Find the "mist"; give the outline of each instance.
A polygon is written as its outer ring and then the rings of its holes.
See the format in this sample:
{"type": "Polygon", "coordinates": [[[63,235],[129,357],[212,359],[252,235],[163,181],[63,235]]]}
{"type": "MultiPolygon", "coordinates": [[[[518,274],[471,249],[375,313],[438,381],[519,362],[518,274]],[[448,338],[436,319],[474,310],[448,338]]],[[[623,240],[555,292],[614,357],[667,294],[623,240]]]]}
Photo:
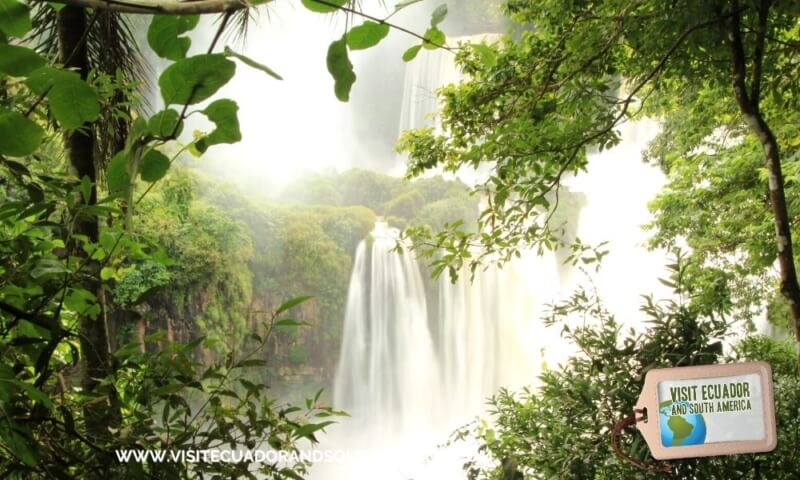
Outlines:
{"type": "MultiPolygon", "coordinates": [[[[404,88],[405,78],[422,64],[441,62],[442,56],[455,57],[452,52],[423,50],[415,61],[405,63],[401,58],[404,50],[420,42],[418,38],[393,29],[377,48],[350,53],[357,77],[348,103],[338,101],[333,94],[333,80],[325,67],[328,45],[343,34],[349,22],[360,22],[359,18],[348,19],[345,15],[321,15],[308,11],[298,1],[278,0],[255,13],[243,31],[230,28],[220,43],[271,68],[284,79],[279,81],[241,63],[237,64],[237,74],[220,92],[219,97],[234,99],[238,103],[242,140],[236,144],[214,146],[202,160],[184,160],[184,164],[233,184],[245,194],[258,198],[275,198],[304,173],[341,172],[355,167],[398,176],[405,174],[405,159],[395,153],[395,143],[400,133],[406,129],[421,125],[436,109],[435,92],[423,85],[404,88]],[[403,104],[413,102],[406,110],[414,112],[413,118],[403,117],[403,104]]],[[[444,28],[447,32],[456,35],[501,31],[497,7],[493,2],[486,2],[491,15],[477,15],[466,1],[447,1],[449,12],[444,28]]],[[[392,16],[391,22],[414,32],[425,32],[432,9],[445,2],[423,1],[392,16]]],[[[204,17],[193,33],[190,53],[204,53],[215,34],[220,18],[204,17]]],[[[181,140],[190,141],[195,131],[209,131],[212,127],[200,114],[188,118],[181,140]]],[[[360,5],[366,14],[384,18],[394,10],[393,4],[371,0],[360,5]]],[[[153,84],[168,63],[147,50],[145,56],[153,71],[153,84]]],[[[164,107],[161,99],[152,91],[149,100],[154,111],[164,107]]]]}

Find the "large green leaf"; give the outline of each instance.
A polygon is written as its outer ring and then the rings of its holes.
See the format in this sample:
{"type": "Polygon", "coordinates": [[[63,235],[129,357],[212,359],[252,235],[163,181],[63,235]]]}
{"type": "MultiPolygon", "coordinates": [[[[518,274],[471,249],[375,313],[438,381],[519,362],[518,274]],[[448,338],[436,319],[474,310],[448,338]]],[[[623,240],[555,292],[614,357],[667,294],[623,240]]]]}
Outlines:
{"type": "Polygon", "coordinates": [[[74,72],[48,67],[42,67],[32,72],[25,83],[35,92],[41,94],[47,93],[48,100],[52,113],[64,129],[75,129],[81,127],[84,123],[96,120],[100,112],[99,98],[95,90],[84,81],[74,72]]]}
{"type": "Polygon", "coordinates": [[[185,58],[186,54],[191,46],[191,38],[181,35],[190,31],[196,27],[199,21],[199,15],[154,15],[149,27],[147,35],[148,43],[155,53],[161,57],[171,60],[179,60],[185,58]]]}
{"type": "Polygon", "coordinates": [[[149,149],[143,156],[140,161],[139,170],[142,180],[149,182],[154,182],[159,180],[165,176],[170,166],[170,161],[168,157],[159,151],[154,149],[149,149]]]}
{"type": "Polygon", "coordinates": [[[48,90],[60,81],[70,81],[68,77],[75,77],[79,78],[78,74],[74,72],[45,66],[30,73],[25,83],[33,92],[40,95],[48,92],[48,90]]]}
{"type": "Polygon", "coordinates": [[[76,77],[74,80],[54,85],[48,94],[48,100],[54,116],[65,129],[77,129],[85,123],[96,120],[100,113],[99,101],[96,92],[85,82],[76,77]]]}
{"type": "Polygon", "coordinates": [[[9,36],[18,37],[23,37],[31,28],[31,23],[29,7],[16,0],[0,0],[0,30],[9,36]]]}
{"type": "Polygon", "coordinates": [[[6,109],[0,106],[0,154],[11,156],[23,156],[31,154],[38,148],[42,141],[44,135],[44,131],[38,124],[17,112],[6,109]]]}
{"type": "Polygon", "coordinates": [[[45,59],[29,48],[16,45],[0,44],[0,72],[4,73],[8,75],[21,77],[29,74],[33,71],[45,65],[46,63],[45,59]]]}
{"type": "Polygon", "coordinates": [[[215,93],[231,79],[235,72],[236,65],[221,54],[202,54],[177,61],[165,70],[161,75],[158,82],[165,105],[178,104],[194,104],[204,101],[215,93]]]}
{"type": "Polygon", "coordinates": [[[338,7],[344,6],[349,0],[323,0],[323,2],[315,0],[301,0],[301,3],[308,9],[314,12],[321,13],[329,13],[338,10],[337,6],[338,7]]]}
{"type": "Polygon", "coordinates": [[[445,34],[441,30],[434,26],[429,28],[426,32],[424,36],[423,47],[427,49],[431,50],[439,48],[445,44],[446,40],[445,34]]]}
{"type": "Polygon", "coordinates": [[[216,128],[208,135],[197,142],[196,145],[197,150],[203,153],[212,145],[224,143],[234,143],[241,140],[241,136],[237,114],[238,106],[233,100],[227,99],[220,99],[210,104],[203,112],[211,122],[215,124],[216,128]]]}
{"type": "Polygon", "coordinates": [[[348,47],[353,50],[366,49],[375,46],[384,38],[388,35],[390,28],[388,24],[369,21],[365,22],[351,29],[346,35],[348,47]]]}
{"type": "Polygon", "coordinates": [[[107,183],[110,193],[115,194],[124,192],[129,188],[130,182],[130,176],[128,163],[128,158],[125,152],[121,151],[116,154],[111,160],[106,168],[106,175],[107,183]]]}
{"type": "Polygon", "coordinates": [[[422,47],[421,45],[416,45],[414,46],[413,46],[408,49],[403,53],[402,58],[405,62],[408,62],[414,59],[418,54],[422,47]]]}
{"type": "Polygon", "coordinates": [[[180,135],[183,127],[183,123],[178,112],[168,108],[155,114],[148,120],[147,127],[148,132],[155,137],[164,138],[170,137],[174,131],[176,136],[180,135]]]}
{"type": "Polygon", "coordinates": [[[327,55],[327,68],[333,77],[335,82],[334,89],[336,96],[339,100],[345,102],[349,100],[350,91],[356,79],[352,64],[349,59],[345,37],[342,38],[330,44],[327,55]]]}

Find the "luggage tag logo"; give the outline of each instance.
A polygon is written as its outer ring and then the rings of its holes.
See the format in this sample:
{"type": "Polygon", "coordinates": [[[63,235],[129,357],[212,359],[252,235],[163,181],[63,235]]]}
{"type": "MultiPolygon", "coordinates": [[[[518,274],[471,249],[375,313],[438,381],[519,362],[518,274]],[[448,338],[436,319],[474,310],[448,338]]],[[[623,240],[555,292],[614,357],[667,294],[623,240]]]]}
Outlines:
{"type": "Polygon", "coordinates": [[[777,444],[772,375],[770,364],[763,362],[743,363],[655,369],[648,372],[635,411],[645,414],[636,418],[636,426],[644,437],[653,457],[657,460],[773,451],[777,444]]]}

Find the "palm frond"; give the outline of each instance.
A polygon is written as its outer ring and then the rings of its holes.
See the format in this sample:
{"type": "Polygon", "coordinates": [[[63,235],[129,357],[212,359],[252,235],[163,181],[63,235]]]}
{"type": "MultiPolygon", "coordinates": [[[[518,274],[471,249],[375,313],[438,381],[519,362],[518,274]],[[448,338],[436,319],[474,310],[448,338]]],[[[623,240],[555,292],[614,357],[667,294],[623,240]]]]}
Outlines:
{"type": "MultiPolygon", "coordinates": [[[[149,86],[148,80],[150,71],[138,46],[131,17],[120,13],[101,10],[95,10],[92,14],[85,33],[88,58],[91,69],[107,76],[115,87],[114,91],[109,94],[104,106],[97,130],[98,159],[102,166],[115,153],[123,148],[131,116],[131,106],[134,100],[145,98],[142,94],[149,86]]],[[[33,27],[27,40],[41,53],[51,59],[58,59],[59,51],[57,29],[57,11],[48,4],[35,5],[32,19],[33,27]]]]}

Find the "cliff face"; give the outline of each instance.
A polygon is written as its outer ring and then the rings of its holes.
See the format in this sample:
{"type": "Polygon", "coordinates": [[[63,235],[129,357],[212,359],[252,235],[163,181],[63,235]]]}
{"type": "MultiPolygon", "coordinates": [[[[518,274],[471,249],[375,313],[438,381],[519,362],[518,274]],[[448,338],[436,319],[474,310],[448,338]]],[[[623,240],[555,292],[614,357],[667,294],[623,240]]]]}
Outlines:
{"type": "MultiPolygon", "coordinates": [[[[232,188],[185,170],[175,169],[139,207],[143,214],[134,229],[158,243],[149,247],[162,252],[158,261],[132,262],[116,282],[112,294],[116,307],[112,313],[116,343],[141,340],[160,331],[164,340],[188,341],[204,335],[199,361],[206,363],[233,350],[242,351],[254,343],[248,334],[265,332],[272,311],[292,298],[311,294],[312,299],[285,313],[302,326],[275,328],[261,357],[268,362],[262,376],[273,388],[296,392],[331,385],[338,360],[353,256],[359,242],[373,229],[378,214],[387,216],[394,227],[425,224],[437,229],[450,216],[475,216],[477,202],[467,194],[464,184],[433,177],[412,183],[367,171],[303,177],[279,203],[255,202],[232,188]]],[[[157,336],[146,348],[159,349],[164,342],[157,336]]]]}

